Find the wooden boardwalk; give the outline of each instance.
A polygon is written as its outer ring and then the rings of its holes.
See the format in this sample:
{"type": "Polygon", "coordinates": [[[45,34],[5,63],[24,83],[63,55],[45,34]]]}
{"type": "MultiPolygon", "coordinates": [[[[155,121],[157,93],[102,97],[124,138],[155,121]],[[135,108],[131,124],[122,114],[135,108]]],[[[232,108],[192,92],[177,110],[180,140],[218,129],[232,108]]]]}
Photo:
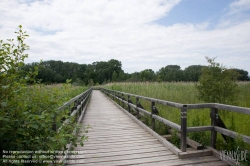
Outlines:
{"type": "Polygon", "coordinates": [[[197,158],[180,159],[172,152],[144,129],[142,128],[103,94],[97,90],[93,90],[91,98],[82,123],[83,127],[89,125],[92,127],[86,135],[89,137],[87,143],[86,141],[83,148],[79,145],[74,149],[77,151],[81,151],[81,154],[72,156],[69,157],[70,165],[82,165],[86,166],[91,165],[97,166],[102,165],[108,166],[117,165],[168,165],[227,165],[214,156],[196,157],[197,158]],[[72,162],[73,159],[76,162],[72,162]]]}

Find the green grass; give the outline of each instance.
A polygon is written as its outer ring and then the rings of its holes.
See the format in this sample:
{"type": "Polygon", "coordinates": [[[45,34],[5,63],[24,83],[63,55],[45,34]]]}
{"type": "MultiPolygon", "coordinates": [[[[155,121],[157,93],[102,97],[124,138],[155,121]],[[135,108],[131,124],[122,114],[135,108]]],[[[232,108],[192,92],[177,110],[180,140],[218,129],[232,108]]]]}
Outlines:
{"type": "MultiPolygon", "coordinates": [[[[80,126],[75,123],[75,117],[71,118],[68,124],[63,126],[59,132],[58,129],[61,126],[65,119],[69,118],[70,108],[68,106],[63,110],[58,110],[58,108],[73,97],[85,91],[88,87],[83,87],[71,86],[71,84],[51,85],[49,86],[39,85],[24,86],[18,90],[8,102],[6,107],[1,107],[0,116],[0,120],[1,130],[0,134],[2,142],[0,149],[13,150],[30,150],[34,151],[39,150],[62,150],[70,140],[74,142],[83,140],[85,139],[77,140],[77,136],[71,134],[75,127],[80,126]]],[[[1,166],[1,159],[0,164],[1,166]]]]}
{"type": "MultiPolygon", "coordinates": [[[[105,85],[102,87],[110,89],[149,97],[170,101],[185,104],[190,104],[205,103],[202,101],[197,98],[198,92],[195,86],[195,83],[182,83],[184,82],[176,83],[131,83],[113,83],[105,85]]],[[[250,136],[250,117],[249,115],[226,111],[226,114],[220,115],[227,127],[231,130],[238,132],[238,133],[250,136]]],[[[202,126],[211,124],[210,115],[210,109],[196,109],[194,110],[188,110],[187,119],[189,127],[194,126],[202,126]]],[[[160,104],[156,104],[156,106],[159,111],[161,116],[165,118],[178,124],[180,124],[180,109],[175,108],[168,106],[164,106],[160,104]]],[[[237,104],[237,106],[246,107],[250,107],[250,83],[238,83],[239,87],[239,94],[237,104]]],[[[209,140],[210,132],[204,132],[200,133],[192,133],[188,135],[198,141],[206,145],[209,145],[209,140]]],[[[151,103],[148,101],[140,101],[144,108],[150,111],[150,107],[151,103]]],[[[165,134],[164,125],[157,124],[157,129],[160,134],[165,134]]],[[[218,135],[218,147],[223,149],[222,142],[222,138],[218,135]]],[[[133,97],[132,99],[134,102],[135,100],[133,97]]]]}
{"type": "Polygon", "coordinates": [[[62,84],[46,85],[40,84],[42,85],[35,85],[27,87],[26,91],[24,92],[27,92],[23,94],[25,100],[31,100],[33,101],[28,103],[32,103],[39,104],[41,105],[40,109],[42,106],[45,102],[44,100],[46,100],[46,103],[47,106],[50,100],[51,104],[51,105],[55,105],[57,107],[61,106],[61,105],[69,100],[74,97],[87,90],[88,88],[89,87],[81,86],[73,86],[70,84],[62,84]]]}

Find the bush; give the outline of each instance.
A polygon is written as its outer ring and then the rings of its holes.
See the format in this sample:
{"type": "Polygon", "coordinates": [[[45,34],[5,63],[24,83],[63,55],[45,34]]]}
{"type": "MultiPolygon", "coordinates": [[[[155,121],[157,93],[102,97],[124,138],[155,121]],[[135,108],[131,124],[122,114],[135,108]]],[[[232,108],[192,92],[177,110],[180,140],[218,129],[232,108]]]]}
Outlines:
{"type": "MultiPolygon", "coordinates": [[[[52,128],[55,123],[59,126],[62,118],[67,118],[67,113],[59,112],[57,109],[61,101],[59,98],[61,91],[56,91],[50,90],[48,94],[43,90],[41,90],[42,85],[27,86],[27,83],[35,80],[34,78],[38,73],[38,69],[36,66],[35,71],[30,71],[25,73],[22,69],[24,65],[24,59],[29,56],[23,52],[30,47],[24,43],[24,41],[28,35],[22,31],[22,26],[19,26],[19,31],[17,32],[17,44],[14,43],[14,39],[10,39],[5,42],[0,39],[0,116],[0,163],[2,162],[3,154],[1,154],[3,150],[12,151],[24,151],[28,150],[33,151],[43,150],[47,151],[60,150],[66,149],[66,144],[72,141],[76,145],[77,136],[71,134],[76,125],[73,117],[69,125],[65,126],[58,132],[52,128]]],[[[67,91],[67,85],[63,88],[67,91]]]]}
{"type": "Polygon", "coordinates": [[[237,100],[237,96],[239,91],[236,82],[239,75],[235,70],[227,69],[223,66],[218,63],[214,62],[215,58],[211,59],[207,57],[206,56],[207,62],[208,60],[209,65],[208,67],[204,67],[202,71],[202,74],[199,79],[199,84],[196,86],[199,92],[199,96],[198,94],[199,99],[204,101],[205,102],[219,103],[228,104],[234,104],[237,100]]]}

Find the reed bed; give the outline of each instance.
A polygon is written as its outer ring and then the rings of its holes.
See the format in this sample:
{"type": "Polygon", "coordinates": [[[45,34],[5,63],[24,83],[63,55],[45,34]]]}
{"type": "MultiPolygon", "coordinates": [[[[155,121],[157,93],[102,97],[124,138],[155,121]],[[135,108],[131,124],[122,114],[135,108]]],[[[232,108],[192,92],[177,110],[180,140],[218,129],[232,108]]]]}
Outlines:
{"type": "MultiPolygon", "coordinates": [[[[110,83],[103,86],[105,88],[139,95],[154,98],[175,102],[184,104],[188,104],[205,103],[198,99],[198,91],[196,88],[196,83],[190,82],[160,82],[162,83],[154,82],[140,82],[136,83],[130,82],[126,82],[122,83],[110,83]]],[[[228,111],[224,111],[227,113],[220,114],[221,117],[228,129],[238,132],[238,133],[250,136],[250,116],[243,114],[228,111]]],[[[195,110],[188,110],[188,126],[199,126],[210,125],[211,122],[210,117],[210,109],[197,109],[195,110]]],[[[250,82],[238,82],[239,92],[238,99],[236,102],[237,106],[246,107],[250,108],[250,82]]],[[[156,105],[160,115],[165,118],[176,123],[180,124],[180,111],[179,109],[167,106],[163,106],[159,104],[156,105]]],[[[203,132],[199,133],[192,133],[188,135],[198,141],[206,145],[209,145],[210,132],[203,132]]],[[[140,101],[144,108],[150,111],[150,102],[146,101],[140,101]]],[[[224,149],[222,136],[218,135],[218,147],[224,149]]],[[[157,129],[160,134],[165,134],[166,131],[162,125],[158,125],[158,129],[157,129]]],[[[147,120],[150,121],[150,119],[147,120]]]]}

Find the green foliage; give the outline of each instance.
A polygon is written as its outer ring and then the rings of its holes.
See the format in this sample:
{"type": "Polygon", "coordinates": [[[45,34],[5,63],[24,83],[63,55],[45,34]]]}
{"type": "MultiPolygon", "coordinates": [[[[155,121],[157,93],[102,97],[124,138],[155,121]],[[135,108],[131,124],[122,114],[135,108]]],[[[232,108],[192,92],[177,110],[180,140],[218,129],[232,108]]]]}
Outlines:
{"type": "Polygon", "coordinates": [[[218,63],[214,62],[215,58],[211,59],[207,57],[206,58],[209,64],[209,66],[205,68],[204,69],[203,67],[202,74],[199,80],[199,84],[197,86],[199,93],[198,98],[206,102],[222,103],[227,104],[234,104],[237,98],[238,92],[238,87],[236,82],[239,75],[236,71],[227,69],[223,66],[218,63]]]}
{"type": "Polygon", "coordinates": [[[30,82],[36,83],[34,78],[38,73],[38,67],[36,66],[31,70],[25,72],[22,70],[24,65],[24,59],[29,56],[23,52],[29,48],[24,42],[24,41],[28,35],[22,30],[22,26],[19,26],[19,31],[17,32],[17,45],[12,38],[6,42],[0,39],[0,120],[0,153],[4,150],[13,150],[17,151],[24,150],[30,150],[34,151],[41,150],[61,150],[66,148],[66,144],[71,141],[74,143],[77,141],[77,137],[72,134],[73,129],[77,126],[73,118],[71,118],[69,125],[66,125],[58,132],[52,129],[53,125],[61,126],[63,118],[68,118],[68,111],[59,111],[57,108],[66,101],[69,100],[75,88],[69,84],[65,84],[59,87],[55,86],[46,87],[40,84],[29,86],[26,84],[30,82]]]}
{"type": "Polygon", "coordinates": [[[241,81],[249,81],[250,79],[248,75],[248,72],[244,70],[240,69],[232,69],[239,73],[239,75],[238,80],[241,81]]]}
{"type": "Polygon", "coordinates": [[[117,81],[117,76],[118,78],[116,71],[113,71],[112,76],[112,81],[115,82],[117,81]]]}
{"type": "MultiPolygon", "coordinates": [[[[111,82],[122,82],[126,81],[139,82],[159,82],[163,81],[172,82],[186,81],[191,82],[197,82],[202,72],[202,68],[205,66],[197,65],[193,65],[189,66],[183,70],[177,65],[169,65],[162,67],[159,71],[155,72],[151,69],[146,69],[139,72],[135,72],[130,74],[126,73],[122,70],[122,64],[119,60],[112,59],[106,62],[104,61],[98,61],[88,65],[84,64],[79,64],[71,62],[65,62],[52,60],[41,62],[39,63],[39,72],[36,78],[42,81],[41,82],[46,84],[57,83],[64,83],[68,79],[72,79],[72,82],[76,84],[83,84],[88,85],[88,81],[91,79],[93,80],[93,84],[103,84],[111,82]]],[[[240,69],[233,69],[240,74],[239,80],[244,81],[249,80],[248,76],[248,72],[240,69]]],[[[28,71],[38,65],[38,63],[35,62],[30,64],[26,64],[23,68],[23,70],[28,71]]]]}
{"type": "MultiPolygon", "coordinates": [[[[209,64],[210,65],[202,70],[202,74],[199,80],[199,84],[196,86],[198,91],[199,91],[199,95],[198,95],[200,99],[206,102],[218,103],[229,104],[238,104],[238,102],[244,103],[242,102],[246,100],[241,98],[242,101],[239,100],[239,96],[240,89],[236,81],[240,75],[238,70],[231,69],[227,69],[223,66],[215,62],[215,58],[211,59],[206,57],[209,64]]],[[[246,126],[245,115],[241,115],[231,112],[223,110],[219,110],[219,114],[222,114],[222,119],[226,125],[228,129],[239,132],[241,130],[241,133],[249,133],[242,130],[246,130],[246,128],[242,129],[239,129],[239,127],[243,128],[242,126],[246,126]],[[240,123],[243,125],[241,126],[238,124],[240,123]]],[[[228,150],[234,150],[238,148],[241,144],[237,139],[229,139],[225,142],[223,138],[219,135],[217,139],[216,147],[219,149],[228,150]]],[[[196,139],[196,140],[200,141],[204,140],[204,134],[200,136],[198,132],[194,134],[192,134],[192,138],[196,139]]],[[[249,146],[244,146],[245,149],[249,148],[249,146]]],[[[247,87],[244,89],[248,91],[247,87]]],[[[244,96],[247,97],[247,95],[244,96]]]]}
{"type": "Polygon", "coordinates": [[[184,78],[186,82],[187,81],[198,82],[200,75],[201,77],[202,72],[202,68],[206,67],[205,66],[197,65],[192,65],[190,66],[189,66],[186,68],[185,69],[183,72],[184,76],[183,74],[183,80],[184,78]]]}
{"type": "MultiPolygon", "coordinates": [[[[192,104],[205,102],[197,98],[198,93],[199,93],[195,83],[186,83],[180,82],[176,83],[162,82],[158,83],[142,82],[135,83],[131,82],[125,83],[115,83],[104,85],[103,87],[114,90],[116,90],[139,95],[170,101],[186,104],[192,104]]],[[[250,115],[243,114],[232,112],[227,111],[227,116],[222,117],[223,121],[228,128],[240,134],[250,135],[249,121],[250,115]]],[[[189,127],[202,126],[207,126],[211,125],[210,113],[210,109],[196,109],[192,110],[188,110],[187,117],[187,122],[189,127]]],[[[164,106],[161,104],[155,104],[160,116],[175,123],[180,124],[180,109],[175,108],[168,106],[164,106]]],[[[246,107],[250,107],[250,82],[238,82],[239,91],[238,98],[235,99],[238,106],[246,107]]],[[[210,139],[210,132],[195,132],[191,133],[188,133],[188,137],[195,140],[204,145],[209,145],[210,139]]],[[[218,135],[216,147],[226,150],[230,145],[225,144],[223,139],[219,133],[218,135]]],[[[151,112],[151,102],[144,100],[140,100],[141,105],[148,111],[151,112]]],[[[156,122],[156,131],[162,135],[167,134],[164,127],[160,125],[156,122]]],[[[241,146],[241,145],[237,139],[234,145],[232,148],[239,146],[241,148],[246,150],[250,150],[250,145],[241,146]]],[[[145,121],[147,125],[151,125],[149,116],[145,121]]],[[[172,142],[178,145],[179,141],[175,137],[172,142]]],[[[130,98],[135,104],[135,97],[130,98]]]]}
{"type": "Polygon", "coordinates": [[[180,81],[184,80],[181,78],[183,77],[182,74],[183,73],[180,67],[181,66],[175,65],[168,65],[168,66],[161,68],[158,73],[159,76],[162,81],[166,81],[170,82],[175,81],[180,81]]]}
{"type": "Polygon", "coordinates": [[[14,42],[14,39],[8,39],[6,43],[2,40],[0,40],[0,93],[1,94],[0,101],[0,109],[4,109],[8,104],[9,100],[19,91],[23,88],[23,83],[25,83],[29,78],[28,74],[26,78],[21,77],[22,72],[20,69],[24,64],[24,59],[29,56],[23,52],[28,49],[29,49],[29,46],[24,43],[24,39],[29,35],[25,34],[27,33],[22,31],[21,26],[19,26],[19,31],[14,33],[18,34],[17,35],[17,46],[14,42]]]}
{"type": "MultiPolygon", "coordinates": [[[[122,63],[117,60],[112,59],[107,62],[99,61],[101,62],[95,62],[89,65],[84,64],[80,64],[69,62],[55,61],[53,60],[42,62],[40,64],[39,72],[36,79],[40,79],[43,83],[49,84],[54,83],[62,83],[66,81],[68,79],[72,79],[72,83],[83,85],[83,84],[88,85],[88,81],[92,79],[94,84],[98,83],[101,84],[110,80],[112,80],[113,73],[115,72],[116,74],[116,81],[123,81],[126,77],[122,69],[121,68],[121,64],[122,63]]],[[[30,63],[32,64],[27,64],[22,68],[26,71],[28,71],[38,64],[36,63],[30,63]]]]}
{"type": "Polygon", "coordinates": [[[145,82],[146,81],[152,81],[156,80],[156,76],[155,72],[151,69],[146,69],[142,71],[139,73],[139,76],[140,80],[145,82]]]}
{"type": "Polygon", "coordinates": [[[176,146],[176,147],[180,148],[181,147],[180,143],[180,139],[177,135],[177,132],[179,131],[176,130],[175,129],[171,139],[170,138],[170,142],[176,146]]]}

